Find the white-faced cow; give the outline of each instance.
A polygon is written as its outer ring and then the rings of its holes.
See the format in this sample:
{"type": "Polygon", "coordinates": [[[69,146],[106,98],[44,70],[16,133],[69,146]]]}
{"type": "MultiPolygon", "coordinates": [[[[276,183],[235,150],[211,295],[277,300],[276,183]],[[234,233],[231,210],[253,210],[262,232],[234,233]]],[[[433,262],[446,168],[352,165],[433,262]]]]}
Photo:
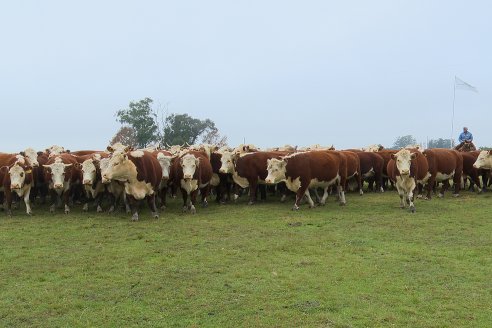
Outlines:
{"type": "Polygon", "coordinates": [[[51,212],[55,212],[56,202],[56,198],[61,197],[64,204],[64,211],[67,215],[70,212],[69,199],[73,185],[79,182],[80,173],[77,170],[77,161],[69,154],[61,154],[56,156],[51,157],[47,163],[48,164],[43,165],[44,169],[45,180],[48,184],[51,191],[53,204],[49,207],[51,212]]]}
{"type": "Polygon", "coordinates": [[[281,181],[285,181],[288,189],[296,193],[296,200],[292,210],[298,210],[301,199],[305,196],[309,203],[310,207],[314,207],[314,203],[309,193],[309,188],[320,187],[324,189],[324,194],[320,203],[324,205],[328,194],[328,188],[333,185],[337,186],[340,205],[346,205],[344,188],[346,184],[347,172],[347,164],[346,155],[341,152],[333,151],[311,151],[307,152],[296,153],[279,159],[272,158],[267,161],[267,168],[268,174],[265,180],[268,183],[277,183],[281,181]]]}
{"type": "Polygon", "coordinates": [[[160,165],[156,158],[150,153],[138,150],[125,153],[120,151],[114,152],[103,175],[104,179],[120,181],[124,183],[125,191],[126,196],[132,210],[132,220],[136,222],[139,218],[137,205],[137,201],[146,198],[148,205],[152,212],[153,218],[159,218],[155,202],[155,196],[162,178],[162,170],[160,165]]]}
{"type": "Polygon", "coordinates": [[[11,155],[10,157],[0,156],[0,191],[3,191],[7,205],[7,212],[10,217],[12,214],[12,193],[16,193],[21,198],[23,198],[26,205],[26,213],[31,216],[32,212],[30,202],[30,193],[33,182],[33,178],[32,167],[24,156],[20,155],[11,155]]]}
{"type": "Polygon", "coordinates": [[[207,198],[210,190],[210,182],[212,178],[212,168],[209,159],[204,152],[190,151],[177,159],[173,164],[173,174],[174,180],[173,184],[180,187],[183,199],[183,211],[189,211],[193,214],[197,212],[195,207],[198,190],[200,190],[203,206],[207,206],[208,204],[207,198]]]}

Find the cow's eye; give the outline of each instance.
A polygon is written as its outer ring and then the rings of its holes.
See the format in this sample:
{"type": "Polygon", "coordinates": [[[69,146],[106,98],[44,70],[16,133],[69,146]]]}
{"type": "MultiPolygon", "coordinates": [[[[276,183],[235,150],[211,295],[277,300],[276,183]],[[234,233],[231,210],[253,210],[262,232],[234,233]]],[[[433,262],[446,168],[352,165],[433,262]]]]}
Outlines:
{"type": "Polygon", "coordinates": [[[20,174],[20,177],[23,177],[24,175],[24,173],[22,171],[20,174]]]}

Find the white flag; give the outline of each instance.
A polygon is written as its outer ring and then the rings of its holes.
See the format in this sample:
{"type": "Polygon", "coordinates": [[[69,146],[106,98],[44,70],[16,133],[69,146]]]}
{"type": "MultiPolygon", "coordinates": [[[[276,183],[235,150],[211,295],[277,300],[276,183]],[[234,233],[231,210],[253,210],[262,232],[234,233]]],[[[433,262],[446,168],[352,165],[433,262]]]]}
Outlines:
{"type": "Polygon", "coordinates": [[[456,76],[455,77],[455,85],[456,89],[466,90],[475,92],[479,93],[478,92],[477,88],[467,83],[456,76]]]}

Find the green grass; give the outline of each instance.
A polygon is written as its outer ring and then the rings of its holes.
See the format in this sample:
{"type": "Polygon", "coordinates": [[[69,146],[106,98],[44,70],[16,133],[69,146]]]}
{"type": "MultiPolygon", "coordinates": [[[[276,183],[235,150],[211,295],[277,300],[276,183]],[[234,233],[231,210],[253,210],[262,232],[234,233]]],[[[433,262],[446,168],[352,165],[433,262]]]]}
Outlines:
{"type": "Polygon", "coordinates": [[[158,221],[151,219],[148,211],[143,211],[140,222],[130,222],[128,215],[86,214],[77,209],[67,216],[59,212],[53,216],[39,206],[31,219],[18,210],[12,220],[0,212],[0,327],[49,326],[74,327],[104,326],[111,327],[147,326],[175,327],[492,327],[492,193],[481,195],[466,193],[456,199],[447,194],[445,199],[416,200],[417,214],[399,209],[399,198],[395,192],[381,194],[347,195],[348,206],[340,208],[330,196],[327,206],[309,209],[304,204],[298,212],[291,212],[292,201],[282,204],[271,196],[268,202],[247,207],[243,198],[237,205],[212,205],[205,209],[198,207],[195,216],[180,213],[180,201],[173,201],[158,221]]]}

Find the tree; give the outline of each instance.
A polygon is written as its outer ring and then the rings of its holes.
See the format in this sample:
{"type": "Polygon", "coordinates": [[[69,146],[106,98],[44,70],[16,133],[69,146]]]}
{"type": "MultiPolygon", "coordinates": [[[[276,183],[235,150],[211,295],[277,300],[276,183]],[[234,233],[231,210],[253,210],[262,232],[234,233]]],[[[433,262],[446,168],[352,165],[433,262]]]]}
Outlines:
{"type": "Polygon", "coordinates": [[[409,135],[404,135],[406,136],[401,136],[396,139],[394,143],[392,148],[394,149],[398,149],[403,148],[410,145],[414,145],[417,143],[415,138],[413,136],[409,135]]]}
{"type": "Polygon", "coordinates": [[[451,148],[451,140],[449,139],[444,139],[441,138],[437,139],[431,139],[428,144],[428,148],[451,148]]]}
{"type": "Polygon", "coordinates": [[[137,146],[137,139],[136,134],[133,128],[126,126],[122,126],[119,130],[111,140],[109,145],[112,145],[118,142],[122,143],[123,145],[130,146],[134,148],[138,147],[137,146]]]}
{"type": "Polygon", "coordinates": [[[194,118],[186,114],[172,114],[166,118],[163,136],[163,143],[172,145],[185,143],[194,144],[200,136],[211,131],[217,130],[214,122],[209,119],[202,120],[194,118]]]}
{"type": "Polygon", "coordinates": [[[157,116],[151,107],[153,100],[148,97],[137,102],[130,102],[129,108],[120,110],[116,113],[117,119],[121,124],[126,124],[134,130],[137,147],[142,148],[146,147],[150,142],[156,142],[159,138],[159,131],[157,123],[157,116]]]}
{"type": "Polygon", "coordinates": [[[203,136],[202,141],[202,143],[209,144],[217,145],[219,147],[227,146],[227,137],[225,136],[221,136],[217,128],[211,130],[203,136]]]}

